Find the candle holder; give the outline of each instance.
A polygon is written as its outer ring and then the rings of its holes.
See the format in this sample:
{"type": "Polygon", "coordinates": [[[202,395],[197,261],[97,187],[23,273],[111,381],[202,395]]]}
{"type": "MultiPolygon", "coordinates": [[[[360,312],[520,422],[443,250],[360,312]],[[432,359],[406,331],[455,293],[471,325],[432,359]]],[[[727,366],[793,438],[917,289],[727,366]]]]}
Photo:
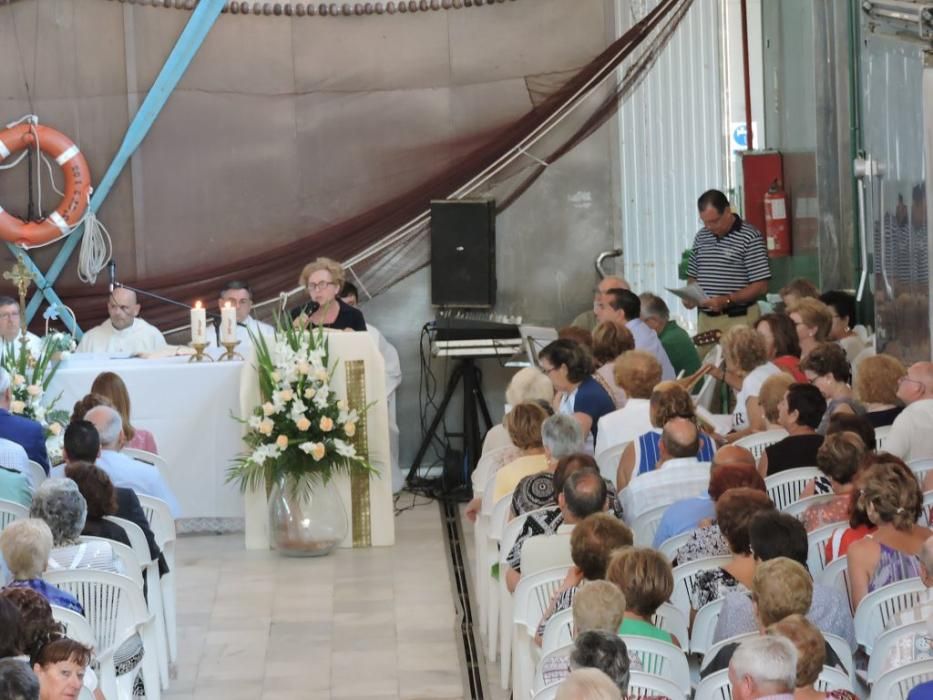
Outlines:
{"type": "Polygon", "coordinates": [[[234,350],[235,347],[241,343],[240,339],[232,342],[226,341],[220,344],[227,350],[218,358],[218,361],[231,361],[236,359],[245,360],[245,358],[234,350]]]}
{"type": "Polygon", "coordinates": [[[205,354],[205,350],[209,345],[206,343],[192,343],[190,345],[195,351],[194,355],[190,356],[189,363],[191,362],[214,361],[209,355],[205,354]]]}

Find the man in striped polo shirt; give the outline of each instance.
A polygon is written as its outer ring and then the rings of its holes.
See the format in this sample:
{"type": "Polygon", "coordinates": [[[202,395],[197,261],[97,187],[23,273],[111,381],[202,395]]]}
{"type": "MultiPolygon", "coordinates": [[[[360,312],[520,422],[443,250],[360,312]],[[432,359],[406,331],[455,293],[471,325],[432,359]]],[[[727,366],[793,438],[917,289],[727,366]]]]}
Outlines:
{"type": "MultiPolygon", "coordinates": [[[[698,201],[699,216],[704,225],[696,235],[688,269],[688,278],[691,283],[698,283],[709,299],[701,305],[699,312],[698,331],[702,332],[718,329],[724,330],[733,325],[752,325],[759,316],[757,300],[766,294],[771,275],[765,241],[760,232],[731,211],[730,204],[725,195],[717,190],[709,190],[701,195],[698,201]]],[[[684,301],[686,308],[695,308],[692,303],[684,301]]]]}

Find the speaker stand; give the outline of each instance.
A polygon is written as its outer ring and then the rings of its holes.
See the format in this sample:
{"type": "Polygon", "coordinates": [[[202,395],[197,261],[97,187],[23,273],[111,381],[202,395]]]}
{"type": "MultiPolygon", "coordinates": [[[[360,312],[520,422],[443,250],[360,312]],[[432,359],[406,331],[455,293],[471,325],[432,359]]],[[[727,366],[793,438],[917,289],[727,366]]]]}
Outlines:
{"type": "Polygon", "coordinates": [[[487,432],[492,426],[492,422],[481,386],[482,375],[473,358],[459,358],[449,378],[443,398],[432,421],[423,438],[406,478],[406,482],[410,487],[414,484],[418,470],[453,397],[459,385],[462,384],[463,398],[463,424],[462,433],[450,433],[449,435],[462,437],[464,446],[462,467],[457,484],[444,484],[448,487],[461,487],[469,485],[469,478],[478,463],[482,446],[479,422],[480,412],[485,423],[487,432]]]}

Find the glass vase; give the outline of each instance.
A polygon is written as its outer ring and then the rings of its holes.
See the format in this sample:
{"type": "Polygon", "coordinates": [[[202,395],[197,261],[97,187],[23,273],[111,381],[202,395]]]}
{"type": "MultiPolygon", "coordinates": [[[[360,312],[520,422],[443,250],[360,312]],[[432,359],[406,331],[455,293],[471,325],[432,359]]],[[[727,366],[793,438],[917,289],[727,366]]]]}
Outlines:
{"type": "Polygon", "coordinates": [[[342,500],[333,479],[324,484],[317,482],[311,487],[302,487],[295,491],[293,482],[283,478],[275,482],[270,492],[268,503],[269,515],[269,530],[271,546],[285,556],[303,557],[324,556],[334,550],[346,537],[348,530],[348,519],[342,500]]]}

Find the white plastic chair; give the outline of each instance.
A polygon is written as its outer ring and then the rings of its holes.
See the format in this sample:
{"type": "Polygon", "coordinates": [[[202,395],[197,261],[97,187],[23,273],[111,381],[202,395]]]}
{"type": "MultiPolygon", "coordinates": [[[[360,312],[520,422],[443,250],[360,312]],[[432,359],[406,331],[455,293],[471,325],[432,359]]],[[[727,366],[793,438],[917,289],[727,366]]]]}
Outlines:
{"type": "Polygon", "coordinates": [[[474,527],[474,588],[476,592],[479,611],[480,633],[484,636],[487,632],[487,623],[488,587],[486,583],[489,575],[488,571],[494,560],[494,551],[489,557],[488,535],[491,515],[495,504],[493,500],[495,485],[495,478],[489,478],[486,483],[482,496],[480,509],[474,527]]]}
{"type": "Polygon", "coordinates": [[[87,619],[81,614],[75,611],[55,605],[50,605],[53,619],[63,625],[65,629],[65,633],[67,637],[90,647],[95,650],[95,656],[99,658],[99,645],[87,619]]]}
{"type": "MultiPolygon", "coordinates": [[[[48,582],[73,595],[81,604],[100,647],[111,654],[134,635],[139,634],[144,650],[141,667],[147,700],[161,700],[161,690],[156,649],[157,642],[153,622],[153,616],[148,612],[141,587],[128,577],[104,571],[88,569],[47,571],[43,576],[48,582]]],[[[110,668],[102,665],[101,685],[106,698],[117,700],[131,700],[132,686],[135,674],[131,672],[117,677],[110,676],[110,668]]]]}
{"type": "Polygon", "coordinates": [[[870,698],[874,700],[905,700],[912,689],[919,684],[933,680],[933,660],[917,661],[894,669],[880,676],[873,686],[870,698]]]}
{"type": "Polygon", "coordinates": [[[696,576],[702,571],[713,569],[726,565],[733,559],[730,555],[723,555],[698,559],[673,568],[674,587],[670,602],[685,615],[689,618],[691,607],[691,598],[696,586],[696,576]]]}
{"type": "Polygon", "coordinates": [[[501,538],[498,555],[498,578],[494,594],[498,599],[498,621],[500,668],[500,683],[503,690],[508,689],[511,674],[512,595],[508,590],[506,584],[507,558],[523,529],[525,520],[544,509],[539,509],[518,516],[506,523],[501,538]]]}
{"type": "Polygon", "coordinates": [[[776,429],[755,432],[734,442],[736,446],[743,447],[751,451],[756,460],[759,460],[767,447],[776,443],[788,436],[788,432],[781,428],[776,429]]]}
{"type": "Polygon", "coordinates": [[[79,542],[100,542],[108,545],[113,554],[114,558],[118,560],[120,566],[123,570],[121,574],[130,579],[138,586],[141,592],[143,591],[144,581],[142,571],[142,567],[133,549],[122,543],[106,538],[91,536],[79,536],[79,542]]]}
{"type": "Polygon", "coordinates": [[[651,621],[653,625],[667,632],[677,639],[681,649],[686,652],[689,647],[689,617],[683,612],[669,603],[663,603],[657,610],[651,621]]]}
{"type": "Polygon", "coordinates": [[[880,452],[884,451],[884,446],[893,426],[889,425],[887,426],[883,426],[875,429],[876,447],[876,451],[880,452]]]}
{"type": "Polygon", "coordinates": [[[908,463],[908,466],[915,475],[922,489],[927,472],[933,471],[933,459],[919,459],[917,460],[913,460],[908,463]]]}
{"type": "Polygon", "coordinates": [[[512,636],[512,691],[516,698],[527,697],[531,690],[535,668],[534,636],[538,625],[553,595],[559,588],[567,573],[567,567],[557,567],[530,574],[523,574],[513,595],[512,636]]]}
{"type": "Polygon", "coordinates": [[[847,556],[843,556],[835,558],[828,564],[824,568],[818,578],[819,583],[844,592],[849,603],[850,609],[852,608],[851,592],[848,579],[847,562],[847,556]]]}
{"type": "Polygon", "coordinates": [[[125,447],[122,451],[123,454],[133,459],[156,467],[160,472],[165,473],[167,469],[167,462],[164,457],[148,451],[136,448],[131,448],[125,447]]]}
{"type": "Polygon", "coordinates": [[[30,483],[33,490],[37,489],[39,485],[45,481],[48,477],[43,467],[32,459],[28,460],[29,476],[30,483]]]}
{"type": "Polygon", "coordinates": [[[552,535],[543,535],[527,538],[523,543],[521,551],[522,576],[534,574],[551,568],[560,567],[567,569],[573,564],[570,543],[570,532],[559,532],[552,535]]]}
{"type": "Polygon", "coordinates": [[[156,542],[160,548],[169,570],[166,574],[159,579],[161,590],[170,661],[174,663],[177,658],[176,573],[175,549],[177,536],[175,522],[168,504],[164,501],[155,497],[138,494],[141,506],[148,520],[156,542]]]}
{"type": "Polygon", "coordinates": [[[830,523],[819,527],[808,533],[808,551],[807,566],[810,573],[817,580],[826,565],[826,554],[825,545],[832,538],[834,531],[840,527],[846,527],[846,523],[830,523]]]}
{"type": "Polygon", "coordinates": [[[595,456],[596,461],[600,472],[604,479],[608,479],[614,485],[616,484],[618,471],[619,462],[622,454],[632,441],[627,441],[610,446],[595,456]]]}
{"type": "Polygon", "coordinates": [[[144,532],[136,523],[125,519],[113,516],[106,516],[106,519],[118,525],[123,529],[131,543],[131,547],[141,567],[146,584],[147,598],[147,604],[150,611],[155,617],[156,635],[159,641],[158,647],[160,674],[163,689],[167,689],[169,685],[169,651],[167,637],[166,621],[163,604],[162,591],[159,578],[158,561],[153,559],[144,532]]]}
{"type": "Polygon", "coordinates": [[[572,628],[573,624],[572,609],[567,609],[558,612],[551,616],[546,623],[542,636],[541,652],[543,656],[557,649],[572,643],[572,628]]]}
{"type": "Polygon", "coordinates": [[[710,645],[703,655],[699,666],[699,670],[706,668],[708,664],[712,661],[723,647],[733,644],[742,642],[746,639],[758,636],[759,632],[750,632],[730,637],[710,645]]]}
{"type": "Polygon", "coordinates": [[[486,616],[487,652],[487,658],[494,661],[496,657],[499,632],[499,578],[493,575],[493,565],[498,562],[501,541],[507,524],[511,503],[511,498],[504,497],[495,504],[490,520],[489,529],[487,533],[487,557],[488,565],[485,570],[485,585],[487,589],[487,612],[486,616]]]}
{"type": "Polygon", "coordinates": [[[889,651],[903,638],[915,635],[927,636],[928,632],[926,620],[919,621],[898,626],[887,629],[874,640],[872,653],[868,660],[867,675],[868,683],[873,684],[882,675],[889,651]]]}
{"type": "Polygon", "coordinates": [[[683,650],[673,644],[652,638],[633,636],[623,636],[630,655],[634,653],[641,662],[643,673],[667,679],[673,682],[679,689],[681,697],[690,693],[691,686],[690,670],[687,658],[683,650]]]}
{"type": "Polygon", "coordinates": [[[854,624],[857,641],[871,656],[875,639],[880,636],[895,615],[918,604],[927,590],[920,578],[911,578],[886,585],[867,594],[860,602],[854,616],[854,624]]]}
{"type": "Polygon", "coordinates": [[[844,665],[849,677],[850,689],[856,688],[856,677],[853,651],[846,639],[832,633],[822,632],[824,639],[830,646],[844,665]]]}
{"type": "Polygon", "coordinates": [[[807,484],[813,479],[823,473],[815,467],[803,467],[783,471],[765,478],[765,483],[768,494],[777,509],[782,511],[789,505],[801,499],[800,495],[807,484]]]}
{"type": "Polygon", "coordinates": [[[919,524],[924,526],[929,527],[933,521],[933,491],[924,493],[923,498],[921,515],[918,521],[919,524]]]}
{"type": "Polygon", "coordinates": [[[676,555],[678,549],[685,544],[692,536],[694,531],[688,531],[667,539],[659,545],[658,549],[668,562],[672,562],[676,555]]]}
{"type": "Polygon", "coordinates": [[[560,684],[558,682],[544,687],[534,694],[533,700],[556,700],[557,690],[560,684]]]}
{"type": "Polygon", "coordinates": [[[4,529],[12,521],[22,519],[27,519],[29,516],[29,509],[21,504],[11,501],[0,499],[0,530],[4,529]]]}
{"type": "Polygon", "coordinates": [[[818,677],[817,681],[814,684],[814,689],[819,691],[842,690],[854,691],[852,680],[847,672],[831,666],[824,666],[818,677]]]}
{"type": "Polygon", "coordinates": [[[689,647],[691,653],[703,655],[713,643],[715,629],[724,600],[720,598],[705,605],[697,611],[693,624],[689,647]]]}
{"type": "MultiPolygon", "coordinates": [[[[830,502],[836,498],[836,494],[818,494],[812,496],[806,497],[796,501],[784,507],[782,510],[785,514],[790,515],[801,521],[805,512],[812,506],[830,502]]],[[[843,520],[837,522],[846,522],[843,520]]]]}
{"type": "Polygon", "coordinates": [[[658,696],[665,697],[671,700],[685,700],[689,693],[684,693],[678,684],[666,678],[638,671],[631,671],[629,681],[627,697],[658,696]]]}
{"type": "MultiPolygon", "coordinates": [[[[542,654],[541,658],[538,662],[535,673],[532,691],[532,697],[537,697],[541,692],[547,688],[556,688],[560,683],[554,682],[545,686],[545,680],[543,674],[543,669],[550,659],[559,657],[567,659],[569,664],[569,658],[575,647],[573,643],[570,642],[545,652],[542,647],[542,654]]],[[[513,698],[519,697],[513,693],[513,698]]]]}
{"type": "Polygon", "coordinates": [[[669,507],[669,505],[661,505],[644,512],[637,516],[632,524],[632,528],[635,546],[651,547],[662,517],[669,507]]]}
{"type": "Polygon", "coordinates": [[[712,674],[701,680],[697,686],[693,700],[732,700],[731,686],[728,675],[728,668],[712,674]]]}

